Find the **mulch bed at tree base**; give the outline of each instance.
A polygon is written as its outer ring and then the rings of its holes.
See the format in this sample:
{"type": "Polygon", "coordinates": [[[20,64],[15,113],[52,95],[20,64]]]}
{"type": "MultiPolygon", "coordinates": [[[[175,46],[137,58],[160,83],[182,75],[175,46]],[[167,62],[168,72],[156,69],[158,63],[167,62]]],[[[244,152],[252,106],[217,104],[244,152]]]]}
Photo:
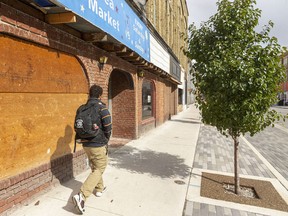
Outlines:
{"type": "Polygon", "coordinates": [[[253,188],[257,194],[258,198],[249,198],[229,193],[224,189],[223,184],[234,184],[234,177],[208,173],[203,172],[201,180],[201,193],[200,191],[201,196],[210,198],[220,200],[228,201],[237,203],[250,205],[267,208],[288,212],[288,205],[275,189],[271,182],[259,180],[240,178],[240,186],[248,187],[253,188]]]}

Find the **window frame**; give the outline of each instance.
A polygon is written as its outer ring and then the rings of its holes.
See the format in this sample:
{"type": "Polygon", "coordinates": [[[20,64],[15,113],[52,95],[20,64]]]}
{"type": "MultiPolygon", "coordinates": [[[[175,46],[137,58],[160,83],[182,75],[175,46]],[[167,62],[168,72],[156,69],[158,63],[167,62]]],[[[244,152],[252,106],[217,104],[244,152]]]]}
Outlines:
{"type": "MultiPolygon", "coordinates": [[[[142,101],[141,102],[142,113],[141,118],[142,116],[142,121],[145,121],[149,120],[153,118],[154,120],[155,116],[155,86],[153,81],[148,79],[144,79],[142,83],[141,94],[142,101]],[[147,92],[150,93],[150,99],[148,98],[149,94],[147,96],[147,104],[143,103],[145,102],[144,99],[146,96],[142,94],[144,94],[144,89],[145,83],[150,83],[150,92],[147,92]],[[143,112],[145,111],[144,106],[149,109],[150,108],[151,112],[152,113],[148,115],[143,112]]],[[[150,112],[145,112],[148,113],[150,112]]]]}

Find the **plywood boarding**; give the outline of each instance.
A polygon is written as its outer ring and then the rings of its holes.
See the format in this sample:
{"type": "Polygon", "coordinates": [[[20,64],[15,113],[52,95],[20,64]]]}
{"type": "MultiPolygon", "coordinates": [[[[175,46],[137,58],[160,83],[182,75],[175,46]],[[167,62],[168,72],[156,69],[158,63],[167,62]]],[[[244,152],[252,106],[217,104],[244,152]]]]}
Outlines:
{"type": "Polygon", "coordinates": [[[73,152],[74,136],[73,123],[76,110],[80,104],[85,102],[86,95],[66,94],[64,98],[62,94],[57,94],[25,93],[20,94],[6,93],[0,93],[0,98],[1,102],[0,107],[1,116],[0,133],[0,141],[1,145],[0,152],[0,173],[1,179],[6,177],[11,176],[30,169],[58,157],[73,152]]]}
{"type": "Polygon", "coordinates": [[[15,175],[48,162],[52,159],[72,152],[73,147],[74,138],[73,123],[77,107],[87,100],[88,84],[82,68],[80,64],[75,57],[44,47],[37,46],[27,42],[0,35],[0,110],[1,114],[0,121],[0,141],[1,145],[0,152],[0,180],[15,175]]]}
{"type": "Polygon", "coordinates": [[[42,47],[28,42],[0,35],[0,92],[39,92],[76,93],[86,93],[88,89],[87,81],[83,70],[80,64],[75,57],[46,47],[42,47]]]}

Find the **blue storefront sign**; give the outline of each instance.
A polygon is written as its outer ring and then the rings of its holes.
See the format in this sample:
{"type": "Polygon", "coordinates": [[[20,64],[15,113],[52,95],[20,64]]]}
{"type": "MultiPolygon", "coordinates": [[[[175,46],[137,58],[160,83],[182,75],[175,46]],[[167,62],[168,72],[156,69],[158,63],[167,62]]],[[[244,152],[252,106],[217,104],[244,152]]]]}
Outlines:
{"type": "Polygon", "coordinates": [[[137,53],[146,60],[150,62],[150,44],[149,31],[145,24],[144,24],[130,7],[124,0],[56,0],[61,4],[73,12],[109,34],[122,43],[137,53]]]}

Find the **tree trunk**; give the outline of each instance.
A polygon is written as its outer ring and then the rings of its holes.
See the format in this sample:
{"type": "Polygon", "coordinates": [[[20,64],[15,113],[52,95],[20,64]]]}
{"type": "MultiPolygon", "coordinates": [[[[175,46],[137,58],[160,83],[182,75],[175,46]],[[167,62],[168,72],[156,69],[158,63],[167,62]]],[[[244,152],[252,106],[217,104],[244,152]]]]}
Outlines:
{"type": "Polygon", "coordinates": [[[234,143],[234,180],[235,190],[235,194],[239,194],[240,188],[240,181],[239,174],[238,170],[239,170],[238,158],[239,152],[238,154],[239,141],[239,137],[233,137],[234,143]]]}

